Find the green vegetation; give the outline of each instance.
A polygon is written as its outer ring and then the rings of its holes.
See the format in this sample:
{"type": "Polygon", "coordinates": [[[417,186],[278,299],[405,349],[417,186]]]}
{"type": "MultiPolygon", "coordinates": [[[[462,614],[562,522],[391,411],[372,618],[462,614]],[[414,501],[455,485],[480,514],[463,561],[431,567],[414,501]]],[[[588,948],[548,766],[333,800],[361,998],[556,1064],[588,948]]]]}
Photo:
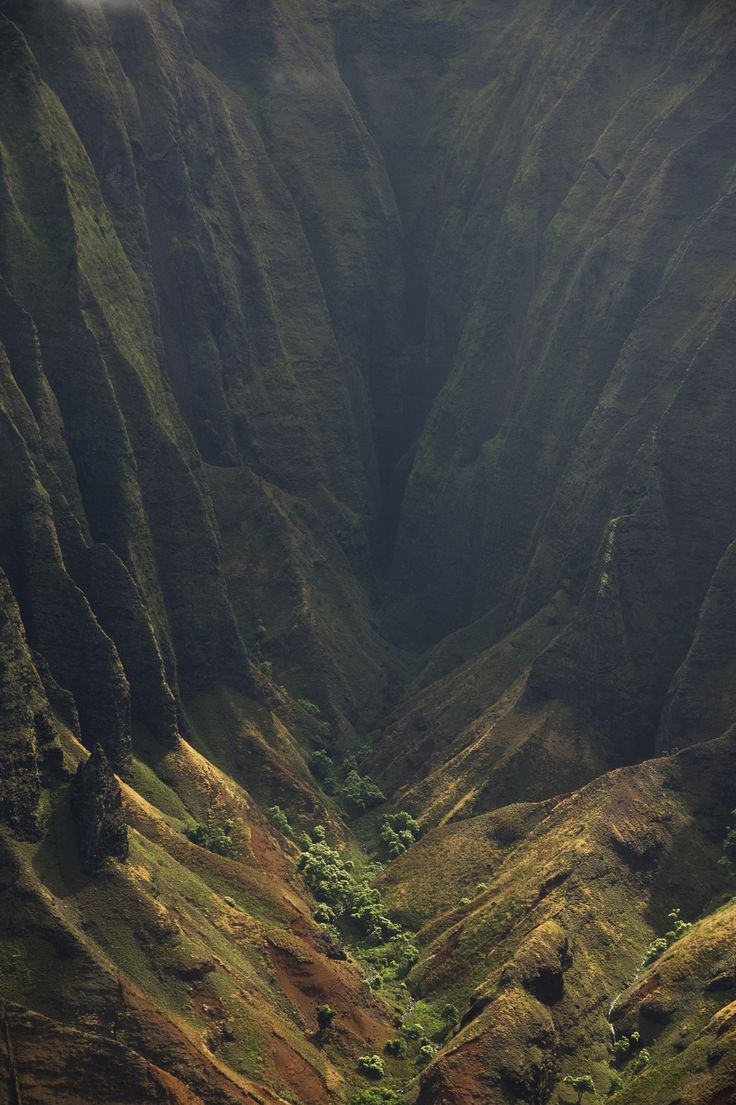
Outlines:
{"type": "Polygon", "coordinates": [[[348,1105],[401,1105],[402,1098],[394,1091],[387,1088],[381,1087],[362,1090],[350,1096],[348,1105]]]}
{"type": "Polygon", "coordinates": [[[329,794],[334,794],[337,788],[337,780],[333,760],[323,749],[317,749],[310,754],[309,761],[309,768],[314,777],[319,780],[324,791],[329,794]]]}
{"type": "Polygon", "coordinates": [[[414,942],[412,935],[406,931],[402,930],[395,935],[381,951],[381,962],[393,972],[394,977],[400,978],[406,975],[414,964],[418,962],[419,956],[419,951],[414,942]]]}
{"type": "Polygon", "coordinates": [[[219,826],[210,826],[206,824],[198,824],[187,831],[187,837],[193,843],[214,853],[228,857],[233,856],[237,849],[231,835],[235,825],[233,819],[228,819],[219,826]]]}
{"type": "Polygon", "coordinates": [[[289,839],[294,839],[294,832],[285,813],[279,805],[274,805],[267,810],[267,817],[273,826],[289,839]]]}
{"type": "Polygon", "coordinates": [[[595,1085],[591,1076],[587,1075],[575,1076],[568,1075],[563,1078],[563,1083],[570,1085],[573,1090],[578,1096],[577,1100],[578,1105],[582,1102],[583,1096],[587,1093],[596,1094],[595,1085]]]}
{"type": "Polygon", "coordinates": [[[377,1080],[379,1080],[385,1075],[385,1065],[383,1059],[379,1056],[374,1054],[369,1056],[362,1056],[357,1059],[357,1070],[366,1077],[377,1080]]]}
{"type": "Polygon", "coordinates": [[[385,796],[373,781],[367,776],[362,776],[355,770],[351,770],[345,779],[342,789],[342,797],[349,807],[360,812],[374,807],[385,801],[385,796]]]}
{"type": "Polygon", "coordinates": [[[316,1009],[316,1013],[319,1035],[324,1036],[329,1030],[333,1024],[337,1014],[335,1010],[327,1004],[319,1004],[316,1009]]]}
{"type": "Polygon", "coordinates": [[[641,1073],[649,1064],[651,1058],[649,1050],[646,1048],[642,1048],[632,1062],[631,1069],[635,1074],[641,1073]]]}
{"type": "Polygon", "coordinates": [[[329,906],[337,923],[353,930],[373,944],[380,944],[402,934],[401,928],[390,919],[383,910],[380,892],[371,886],[367,875],[357,877],[337,851],[324,840],[324,830],[317,826],[314,834],[318,839],[312,840],[302,852],[299,868],[307,884],[319,902],[329,906]]]}
{"type": "Polygon", "coordinates": [[[424,1029],[422,1025],[417,1023],[407,1025],[402,1028],[403,1033],[406,1038],[412,1040],[417,1040],[424,1036],[424,1029]]]}
{"type": "Polygon", "coordinates": [[[620,1074],[616,1072],[612,1072],[609,1083],[608,1094],[609,1096],[616,1092],[624,1086],[624,1082],[620,1074]]]}
{"type": "Polygon", "coordinates": [[[418,838],[420,834],[420,828],[416,820],[407,811],[401,811],[395,814],[389,814],[382,820],[379,830],[379,836],[383,846],[388,855],[392,859],[396,858],[408,849],[418,838]]]}
{"type": "Polygon", "coordinates": [[[612,1050],[615,1062],[627,1062],[631,1051],[638,1047],[640,1039],[640,1035],[636,1030],[628,1037],[624,1035],[617,1039],[612,1046],[612,1050]]]}
{"type": "Polygon", "coordinates": [[[400,1038],[394,1038],[389,1040],[388,1040],[384,1046],[384,1051],[389,1055],[396,1058],[405,1058],[408,1052],[408,1048],[405,1040],[400,1038]]]}
{"type": "Polygon", "coordinates": [[[320,707],[308,699],[304,698],[297,698],[296,703],[300,708],[314,717],[319,718],[321,714],[320,707]]]}
{"type": "Polygon", "coordinates": [[[327,741],[331,734],[331,728],[328,722],[321,718],[321,712],[320,707],[310,700],[306,698],[297,698],[296,705],[309,715],[312,720],[312,727],[321,739],[327,741]]]}
{"type": "Polygon", "coordinates": [[[662,937],[656,939],[650,943],[645,952],[643,965],[647,966],[652,963],[678,939],[693,927],[691,923],[683,921],[680,916],[681,912],[680,908],[675,908],[668,915],[668,919],[672,921],[672,928],[662,937]]]}
{"type": "Polygon", "coordinates": [[[425,1066],[434,1059],[435,1049],[431,1044],[423,1044],[420,1048],[416,1058],[416,1062],[418,1066],[425,1066]]]}

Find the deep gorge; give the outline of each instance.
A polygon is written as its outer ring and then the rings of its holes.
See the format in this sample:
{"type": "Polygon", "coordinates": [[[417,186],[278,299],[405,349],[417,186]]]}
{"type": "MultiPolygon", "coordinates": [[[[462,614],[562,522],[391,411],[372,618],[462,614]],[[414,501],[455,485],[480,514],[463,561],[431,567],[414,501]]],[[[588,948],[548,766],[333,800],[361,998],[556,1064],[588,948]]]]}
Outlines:
{"type": "Polygon", "coordinates": [[[565,1079],[590,1075],[597,1094],[619,1105],[726,1105],[736,1098],[733,867],[719,862],[736,801],[733,762],[736,579],[735,284],[736,9],[726,0],[462,0],[1,0],[0,9],[0,943],[4,1082],[8,1102],[353,1103],[452,1105],[593,1101],[565,1079]],[[399,965],[333,903],[330,921],[304,872],[305,847],[335,847],[360,896],[372,888],[419,958],[399,965]],[[386,853],[385,817],[405,811],[417,836],[386,853]],[[635,975],[675,908],[688,926],[635,975]],[[379,788],[382,800],[350,800],[349,772],[379,788]],[[612,1053],[608,1011],[616,995],[613,1029],[633,1050],[612,1053]],[[399,1047],[410,1011],[428,1022],[399,1047]],[[382,1080],[355,1064],[382,1055],[382,1080]]]}

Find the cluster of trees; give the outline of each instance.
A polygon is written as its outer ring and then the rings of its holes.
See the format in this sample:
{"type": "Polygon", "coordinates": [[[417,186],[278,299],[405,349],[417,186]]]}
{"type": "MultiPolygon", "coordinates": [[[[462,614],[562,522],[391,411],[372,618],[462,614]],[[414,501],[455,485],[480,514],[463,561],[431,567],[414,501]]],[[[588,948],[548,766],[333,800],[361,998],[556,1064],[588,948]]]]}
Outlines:
{"type": "Polygon", "coordinates": [[[396,858],[408,849],[418,838],[420,834],[420,828],[416,820],[405,810],[394,814],[390,814],[383,818],[379,830],[379,836],[382,844],[389,858],[396,858]]]}
{"type": "MultiPolygon", "coordinates": [[[[640,1047],[640,1035],[639,1031],[634,1031],[629,1036],[623,1035],[615,1041],[612,1047],[613,1062],[620,1066],[630,1064],[628,1068],[630,1073],[638,1074],[650,1063],[650,1054],[648,1049],[640,1047]]],[[[623,1084],[620,1077],[614,1077],[611,1085],[618,1089],[623,1084]]]]}
{"type": "Polygon", "coordinates": [[[643,965],[647,966],[654,962],[666,950],[676,941],[693,927],[691,923],[683,921],[681,917],[681,912],[680,908],[675,908],[668,914],[668,918],[672,923],[672,927],[663,936],[656,939],[650,943],[645,952],[643,965]]]}
{"type": "Polygon", "coordinates": [[[376,871],[370,867],[357,874],[352,861],[343,859],[335,848],[328,843],[323,826],[316,826],[311,837],[305,834],[301,837],[302,851],[298,869],[318,902],[314,915],[318,923],[341,930],[345,935],[353,934],[370,946],[362,953],[365,959],[377,967],[378,973],[372,984],[381,985],[386,971],[394,978],[403,977],[419,959],[419,952],[412,935],[389,917],[383,904],[380,892],[369,882],[376,871]]]}
{"type": "Polygon", "coordinates": [[[232,838],[232,833],[235,827],[235,821],[227,818],[219,827],[201,823],[188,830],[186,835],[191,842],[212,852],[224,856],[233,856],[236,851],[236,845],[232,838]]]}
{"type": "Polygon", "coordinates": [[[331,795],[338,794],[348,810],[359,813],[379,805],[385,801],[385,795],[369,776],[360,774],[354,764],[354,757],[350,757],[343,765],[343,769],[347,768],[342,785],[340,785],[332,757],[323,749],[317,749],[311,753],[309,760],[310,771],[320,783],[324,791],[331,795]]]}
{"type": "Polygon", "coordinates": [[[401,935],[402,929],[389,918],[383,909],[380,892],[369,884],[370,870],[362,875],[356,875],[351,861],[345,861],[327,841],[324,827],[316,826],[310,839],[305,833],[299,869],[318,902],[330,909],[321,911],[322,923],[342,923],[353,929],[370,943],[381,944],[401,935]]]}
{"type": "Polygon", "coordinates": [[[355,811],[361,812],[379,805],[385,801],[385,796],[369,776],[361,776],[356,769],[350,769],[344,781],[341,793],[344,802],[355,811]]]}

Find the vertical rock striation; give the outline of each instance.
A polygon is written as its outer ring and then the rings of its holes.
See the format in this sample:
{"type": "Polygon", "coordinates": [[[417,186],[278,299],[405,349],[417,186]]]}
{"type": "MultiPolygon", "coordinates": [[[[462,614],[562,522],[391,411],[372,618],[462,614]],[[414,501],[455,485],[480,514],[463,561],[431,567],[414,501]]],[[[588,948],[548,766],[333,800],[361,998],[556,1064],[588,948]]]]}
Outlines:
{"type": "Polygon", "coordinates": [[[86,873],[92,876],[99,874],[108,858],[124,861],[128,856],[128,837],[120,787],[101,745],[96,745],[91,754],[78,768],[73,781],[71,795],[77,827],[81,864],[86,873]]]}

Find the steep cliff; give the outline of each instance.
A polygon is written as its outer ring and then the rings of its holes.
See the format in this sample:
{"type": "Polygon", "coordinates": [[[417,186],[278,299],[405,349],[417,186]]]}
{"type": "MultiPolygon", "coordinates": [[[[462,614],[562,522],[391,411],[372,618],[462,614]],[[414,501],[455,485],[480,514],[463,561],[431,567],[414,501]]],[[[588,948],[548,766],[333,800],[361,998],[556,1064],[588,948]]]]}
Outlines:
{"type": "Polygon", "coordinates": [[[10,1100],[76,1099],[71,1056],[90,1075],[88,1098],[219,1102],[341,1100],[362,1084],[355,1057],[381,1049],[416,998],[431,1022],[423,1057],[390,1052],[388,1076],[424,1105],[575,1099],[563,1077],[585,1073],[620,1102],[684,1100],[724,1105],[735,1075],[731,985],[708,990],[707,955],[728,956],[732,873],[716,862],[733,805],[735,445],[736,12],[729,0],[420,0],[1,0],[0,23],[0,812],[3,829],[3,1061],[10,1100]],[[381,852],[378,815],[344,796],[354,766],[420,822],[423,837],[379,877],[384,896],[418,946],[419,962],[381,974],[370,946],[348,931],[346,949],[297,870],[299,831],[326,836],[359,871],[381,852]],[[631,973],[673,905],[701,923],[630,987],[631,973]],[[609,1004],[618,993],[623,1027],[647,1040],[653,1065],[611,1067],[609,1004]],[[322,1002],[336,1009],[335,1031],[320,1032],[315,1010],[322,1002]],[[456,1003],[460,1022],[441,1026],[439,1008],[456,1003]],[[33,1074],[42,1045],[51,1066],[33,1074]]]}

